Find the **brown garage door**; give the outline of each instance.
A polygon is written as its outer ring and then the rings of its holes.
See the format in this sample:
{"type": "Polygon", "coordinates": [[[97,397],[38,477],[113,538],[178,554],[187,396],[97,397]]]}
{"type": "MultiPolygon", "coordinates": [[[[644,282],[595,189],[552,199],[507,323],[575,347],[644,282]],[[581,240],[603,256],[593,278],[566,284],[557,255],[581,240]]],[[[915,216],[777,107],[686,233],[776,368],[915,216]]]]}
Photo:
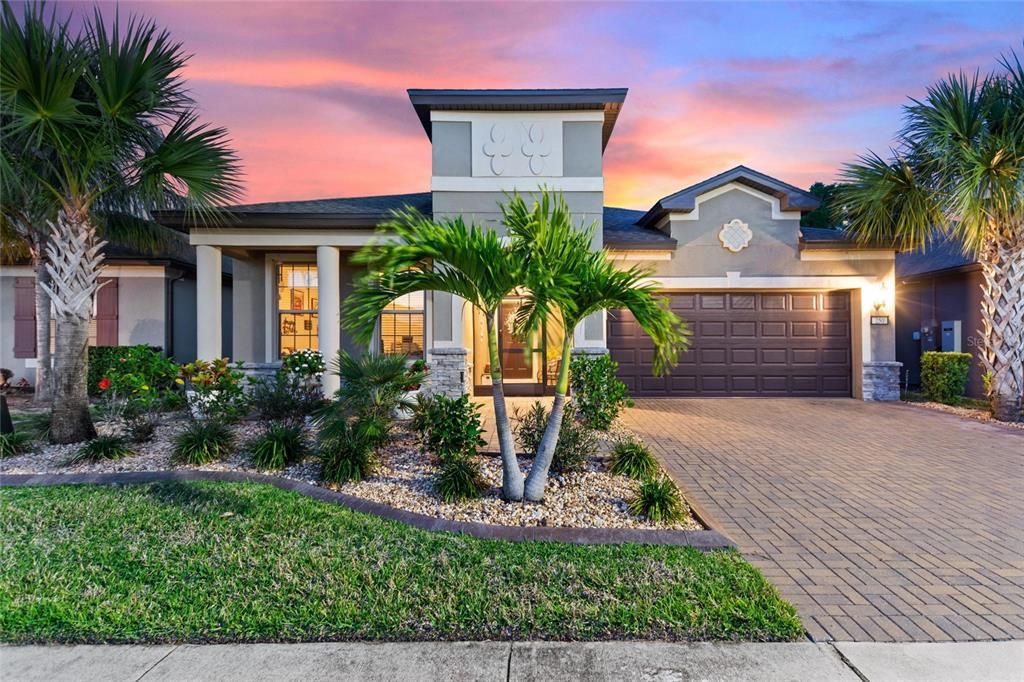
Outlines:
{"type": "Polygon", "coordinates": [[[688,322],[693,333],[691,347],[668,377],[652,376],[653,345],[627,310],[609,313],[608,342],[612,358],[619,363],[619,375],[635,396],[851,396],[851,326],[849,292],[709,292],[668,294],[672,310],[688,322]]]}

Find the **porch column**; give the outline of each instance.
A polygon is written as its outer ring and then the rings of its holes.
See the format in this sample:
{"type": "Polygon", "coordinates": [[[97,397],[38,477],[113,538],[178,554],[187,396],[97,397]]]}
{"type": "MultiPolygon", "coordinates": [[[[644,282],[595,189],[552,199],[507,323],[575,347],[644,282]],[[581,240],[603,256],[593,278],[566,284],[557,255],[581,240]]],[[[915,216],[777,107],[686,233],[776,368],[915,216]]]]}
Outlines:
{"type": "Polygon", "coordinates": [[[222,257],[220,248],[207,245],[196,245],[197,291],[196,301],[197,309],[197,359],[209,361],[222,357],[222,257]]]}
{"type": "MultiPolygon", "coordinates": [[[[329,367],[338,354],[340,347],[340,253],[337,247],[329,246],[318,246],[317,251],[318,291],[318,333],[319,349],[329,367]]],[[[340,378],[328,371],[323,376],[322,383],[325,395],[331,396],[340,386],[340,378]]]]}

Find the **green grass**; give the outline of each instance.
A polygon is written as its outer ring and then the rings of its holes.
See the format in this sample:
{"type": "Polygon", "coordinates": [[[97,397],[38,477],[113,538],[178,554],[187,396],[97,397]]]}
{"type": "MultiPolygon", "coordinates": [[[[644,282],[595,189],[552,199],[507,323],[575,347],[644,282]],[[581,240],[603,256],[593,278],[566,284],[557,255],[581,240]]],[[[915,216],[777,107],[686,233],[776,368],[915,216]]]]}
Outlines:
{"type": "Polygon", "coordinates": [[[123,642],[462,639],[592,639],[617,638],[791,640],[803,635],[797,615],[756,570],[733,551],[704,552],[663,546],[582,546],[551,543],[510,543],[423,531],[259,484],[198,482],[110,487],[76,486],[0,489],[0,640],[8,642],[123,642]]]}

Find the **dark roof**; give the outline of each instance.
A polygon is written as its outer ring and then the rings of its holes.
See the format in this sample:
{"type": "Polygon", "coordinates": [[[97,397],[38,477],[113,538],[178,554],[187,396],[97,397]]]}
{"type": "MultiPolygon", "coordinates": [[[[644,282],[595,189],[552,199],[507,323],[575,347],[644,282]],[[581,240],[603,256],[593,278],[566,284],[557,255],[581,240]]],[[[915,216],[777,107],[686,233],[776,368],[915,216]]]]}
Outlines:
{"type": "Polygon", "coordinates": [[[963,253],[962,246],[957,242],[945,239],[930,242],[927,246],[922,249],[910,252],[898,253],[896,257],[896,277],[905,278],[967,267],[976,264],[976,259],[963,253]]]}
{"type": "Polygon", "coordinates": [[[611,248],[621,248],[633,250],[650,250],[673,249],[678,245],[676,240],[660,230],[640,225],[639,221],[644,215],[643,211],[611,207],[603,207],[603,241],[605,246],[611,248]]]}
{"type": "Polygon", "coordinates": [[[804,242],[854,242],[853,238],[846,234],[842,228],[826,228],[808,227],[800,226],[801,236],[804,242]]]}
{"type": "Polygon", "coordinates": [[[740,165],[703,181],[680,190],[659,200],[642,218],[641,224],[652,226],[667,212],[691,212],[695,207],[696,197],[733,181],[779,198],[782,210],[806,212],[813,210],[820,205],[819,199],[799,188],[744,166],[740,165]]]}
{"type": "MultiPolygon", "coordinates": [[[[229,208],[222,227],[284,227],[291,226],[345,228],[372,228],[391,215],[391,211],[409,207],[414,208],[427,215],[432,215],[432,194],[428,192],[417,193],[293,201],[269,202],[234,206],[229,208]]],[[[156,218],[163,224],[186,232],[191,225],[186,216],[180,211],[160,213],[156,218]]]]}
{"type": "Polygon", "coordinates": [[[409,89],[407,92],[428,137],[432,136],[430,114],[431,110],[518,111],[581,110],[597,110],[604,111],[603,146],[606,146],[627,93],[628,88],[602,88],[598,89],[409,89]]]}

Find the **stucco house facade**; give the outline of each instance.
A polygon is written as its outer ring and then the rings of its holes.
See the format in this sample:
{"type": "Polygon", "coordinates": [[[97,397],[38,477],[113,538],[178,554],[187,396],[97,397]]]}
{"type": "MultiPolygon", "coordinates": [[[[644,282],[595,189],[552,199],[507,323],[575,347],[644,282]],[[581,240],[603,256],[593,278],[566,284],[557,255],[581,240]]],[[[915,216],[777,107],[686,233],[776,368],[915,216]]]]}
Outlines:
{"type": "MultiPolygon", "coordinates": [[[[626,312],[614,311],[592,316],[572,331],[548,327],[527,340],[502,333],[501,346],[507,394],[539,395],[551,390],[556,349],[564,333],[573,333],[576,352],[611,353],[635,396],[841,396],[874,399],[898,399],[899,366],[896,360],[893,315],[894,253],[892,249],[860,248],[834,231],[799,228],[800,215],[818,205],[816,199],[798,188],[742,165],[656,201],[646,212],[604,206],[603,155],[626,97],[626,89],[574,90],[409,90],[412,106],[432,144],[431,191],[415,194],[268,203],[233,207],[229,221],[218,227],[190,224],[182,214],[162,214],[162,223],[186,233],[195,247],[198,287],[197,353],[200,358],[220,357],[224,345],[223,308],[218,282],[225,258],[232,260],[233,284],[231,357],[259,368],[298,348],[317,348],[330,357],[340,349],[362,351],[340,326],[339,310],[361,272],[350,261],[393,210],[408,205],[436,218],[458,215],[501,231],[499,204],[512,190],[528,195],[543,187],[562,192],[580,225],[597,224],[593,248],[604,248],[623,265],[643,264],[693,331],[693,343],[669,378],[651,376],[651,347],[626,312]]],[[[489,393],[483,322],[465,302],[444,293],[430,292],[398,300],[381,316],[372,351],[423,356],[431,366],[432,390],[480,395],[489,393]]],[[[505,318],[513,314],[519,302],[511,297],[502,308],[505,318]]]]}

